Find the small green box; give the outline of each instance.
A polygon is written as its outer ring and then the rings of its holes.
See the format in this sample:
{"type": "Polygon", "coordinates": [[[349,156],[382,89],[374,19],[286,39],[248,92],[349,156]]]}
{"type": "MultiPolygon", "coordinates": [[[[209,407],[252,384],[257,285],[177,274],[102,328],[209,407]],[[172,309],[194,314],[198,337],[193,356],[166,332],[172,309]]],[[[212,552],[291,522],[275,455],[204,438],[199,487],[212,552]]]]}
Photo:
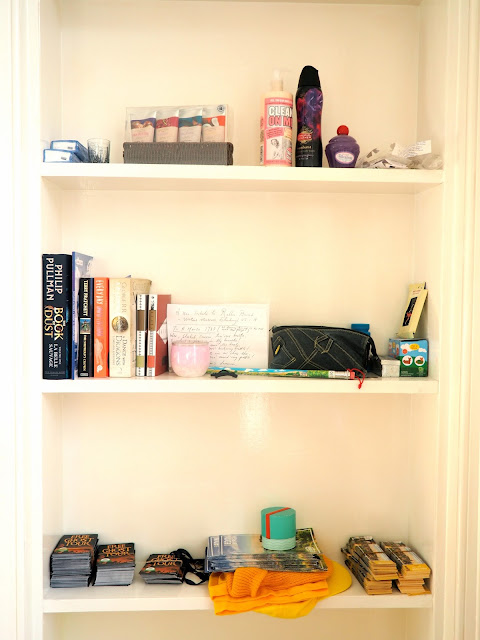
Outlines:
{"type": "Polygon", "coordinates": [[[426,377],[428,374],[428,341],[423,339],[421,340],[409,340],[405,339],[391,338],[389,341],[389,355],[394,357],[400,360],[400,377],[426,377]]]}

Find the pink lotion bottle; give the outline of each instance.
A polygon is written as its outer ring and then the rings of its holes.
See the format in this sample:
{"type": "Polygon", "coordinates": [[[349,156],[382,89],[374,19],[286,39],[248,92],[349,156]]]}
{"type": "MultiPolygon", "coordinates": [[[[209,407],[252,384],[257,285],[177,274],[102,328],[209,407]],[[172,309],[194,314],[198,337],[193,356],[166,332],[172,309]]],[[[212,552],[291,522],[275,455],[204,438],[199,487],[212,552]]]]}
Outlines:
{"type": "Polygon", "coordinates": [[[354,168],[360,151],[359,145],[353,137],[349,136],[349,130],[347,126],[342,125],[337,128],[337,136],[333,137],[326,146],[325,153],[328,161],[329,167],[338,168],[354,168]]]}
{"type": "Polygon", "coordinates": [[[289,92],[284,90],[282,77],[279,70],[275,70],[271,90],[263,95],[261,102],[260,135],[260,165],[267,166],[279,166],[292,167],[292,130],[293,108],[293,95],[289,92]]]}

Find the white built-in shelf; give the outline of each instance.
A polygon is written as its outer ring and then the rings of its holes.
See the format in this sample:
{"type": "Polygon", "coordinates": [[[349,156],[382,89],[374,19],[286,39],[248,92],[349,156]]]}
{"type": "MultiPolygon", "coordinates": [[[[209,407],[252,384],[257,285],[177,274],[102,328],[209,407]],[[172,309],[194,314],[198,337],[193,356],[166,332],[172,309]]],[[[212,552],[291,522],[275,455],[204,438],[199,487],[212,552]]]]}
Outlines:
{"type": "Polygon", "coordinates": [[[172,373],[166,373],[154,378],[121,378],[62,380],[42,380],[42,393],[47,394],[106,393],[253,393],[304,393],[331,394],[335,393],[346,394],[434,394],[438,392],[438,381],[431,378],[366,378],[360,390],[356,380],[278,378],[255,376],[241,376],[237,378],[225,377],[217,379],[207,375],[197,378],[181,378],[172,373]]]}
{"type": "MultiPolygon", "coordinates": [[[[178,611],[211,610],[213,616],[213,604],[209,596],[207,584],[199,585],[147,585],[139,575],[139,570],[144,564],[146,558],[137,558],[134,580],[130,586],[63,588],[51,588],[49,581],[49,560],[51,552],[58,540],[57,536],[47,535],[44,539],[43,555],[44,567],[43,613],[124,612],[147,611],[178,611]]],[[[432,595],[409,596],[398,592],[383,596],[369,596],[352,575],[352,583],[349,589],[337,595],[322,600],[316,605],[316,609],[393,609],[432,608],[432,595]]],[[[342,560],[336,560],[343,565],[342,560]]]]}
{"type": "Polygon", "coordinates": [[[444,175],[442,170],[334,169],[326,167],[318,168],[239,166],[162,165],[144,164],[42,163],[40,173],[45,183],[59,189],[66,190],[211,191],[292,192],[319,193],[362,193],[395,194],[416,193],[443,183],[444,175]]]}
{"type": "MultiPolygon", "coordinates": [[[[206,585],[146,585],[137,574],[133,583],[126,587],[103,587],[67,588],[53,589],[46,586],[44,590],[43,607],[44,613],[122,612],[149,611],[176,611],[211,610],[213,616],[213,605],[206,585]]],[[[380,596],[369,596],[353,577],[352,585],[347,591],[320,601],[314,611],[322,609],[415,609],[432,607],[432,595],[409,596],[397,593],[380,596]]]]}

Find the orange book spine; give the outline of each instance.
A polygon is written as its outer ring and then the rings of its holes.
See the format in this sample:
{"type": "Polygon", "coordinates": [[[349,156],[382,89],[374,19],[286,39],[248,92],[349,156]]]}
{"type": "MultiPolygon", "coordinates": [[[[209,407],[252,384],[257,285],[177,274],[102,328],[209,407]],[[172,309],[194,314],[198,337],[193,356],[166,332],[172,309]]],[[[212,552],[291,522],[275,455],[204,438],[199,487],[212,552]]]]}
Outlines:
{"type": "Polygon", "coordinates": [[[94,278],[94,377],[99,378],[104,378],[109,376],[109,360],[108,356],[109,352],[109,279],[105,277],[94,278]]]}

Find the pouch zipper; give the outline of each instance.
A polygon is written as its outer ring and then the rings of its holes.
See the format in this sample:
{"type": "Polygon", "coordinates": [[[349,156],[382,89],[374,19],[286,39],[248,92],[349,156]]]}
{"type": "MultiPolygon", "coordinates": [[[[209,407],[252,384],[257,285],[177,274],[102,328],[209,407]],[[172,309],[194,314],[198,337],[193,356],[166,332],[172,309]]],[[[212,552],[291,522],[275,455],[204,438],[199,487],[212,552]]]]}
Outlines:
{"type": "Polygon", "coordinates": [[[337,330],[346,331],[350,333],[355,333],[367,336],[368,339],[372,337],[361,331],[340,327],[336,327],[315,325],[284,325],[282,326],[271,326],[272,334],[280,330],[288,329],[292,328],[307,329],[333,329],[337,330]]]}

